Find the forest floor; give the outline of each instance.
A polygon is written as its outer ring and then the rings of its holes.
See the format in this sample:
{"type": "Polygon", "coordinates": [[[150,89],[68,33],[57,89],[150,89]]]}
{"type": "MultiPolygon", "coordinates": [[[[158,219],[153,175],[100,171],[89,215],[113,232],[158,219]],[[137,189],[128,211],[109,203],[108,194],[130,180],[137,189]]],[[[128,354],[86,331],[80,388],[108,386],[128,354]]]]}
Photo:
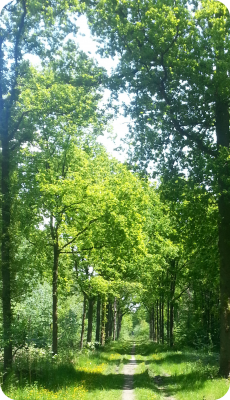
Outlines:
{"type": "Polygon", "coordinates": [[[166,346],[143,342],[136,342],[134,355],[133,342],[128,341],[124,342],[113,342],[98,351],[87,349],[80,353],[74,351],[59,355],[51,361],[43,352],[43,358],[37,359],[32,353],[17,361],[17,368],[3,387],[3,392],[10,398],[16,400],[133,400],[215,400],[222,398],[228,390],[230,384],[229,380],[218,377],[218,354],[190,349],[178,350],[170,349],[166,346]]]}

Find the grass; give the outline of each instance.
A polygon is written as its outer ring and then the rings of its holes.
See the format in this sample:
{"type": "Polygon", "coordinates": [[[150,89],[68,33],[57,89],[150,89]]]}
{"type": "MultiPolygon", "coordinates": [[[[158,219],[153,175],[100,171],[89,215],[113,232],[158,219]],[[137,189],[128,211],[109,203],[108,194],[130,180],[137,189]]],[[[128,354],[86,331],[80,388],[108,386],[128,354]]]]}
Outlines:
{"type": "MultiPolygon", "coordinates": [[[[17,400],[121,400],[124,381],[123,368],[124,364],[128,363],[131,356],[132,342],[120,342],[107,345],[102,349],[93,351],[86,349],[82,352],[70,352],[51,359],[49,354],[40,353],[33,348],[30,353],[18,354],[14,370],[2,389],[9,398],[17,400]]],[[[149,343],[137,342],[135,350],[136,354],[137,366],[134,377],[134,385],[136,400],[161,400],[165,399],[186,400],[217,400],[225,395],[229,386],[229,380],[218,378],[218,355],[188,349],[181,351],[169,349],[165,346],[149,343]]]]}
{"type": "Polygon", "coordinates": [[[188,349],[181,351],[173,351],[164,346],[157,345],[153,343],[146,344],[140,343],[136,345],[136,358],[139,363],[137,371],[138,375],[135,375],[135,388],[137,400],[152,399],[173,398],[177,400],[216,400],[222,398],[228,390],[230,384],[229,380],[218,377],[218,358],[217,354],[198,351],[188,349]]]}
{"type": "Polygon", "coordinates": [[[43,356],[43,359],[36,359],[34,350],[30,354],[22,355],[21,359],[17,360],[16,368],[8,379],[3,388],[4,393],[10,398],[16,400],[100,400],[117,400],[121,399],[124,380],[122,372],[124,364],[128,362],[131,345],[126,343],[122,344],[113,343],[105,347],[100,351],[95,351],[87,350],[70,355],[63,354],[51,360],[50,355],[43,356]],[[28,363],[28,356],[30,359],[28,363]]]}

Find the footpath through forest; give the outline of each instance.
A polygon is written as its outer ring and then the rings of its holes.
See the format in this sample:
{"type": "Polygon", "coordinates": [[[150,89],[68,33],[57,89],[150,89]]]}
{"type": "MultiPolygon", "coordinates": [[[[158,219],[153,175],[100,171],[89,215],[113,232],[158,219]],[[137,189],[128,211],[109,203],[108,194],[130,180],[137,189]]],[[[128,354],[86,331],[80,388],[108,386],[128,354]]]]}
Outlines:
{"type": "MultiPolygon", "coordinates": [[[[122,400],[134,400],[136,399],[135,395],[134,386],[134,375],[136,370],[137,364],[137,362],[135,358],[135,342],[132,347],[131,358],[127,365],[124,365],[123,373],[124,375],[124,387],[122,395],[122,400]]],[[[167,400],[176,400],[175,398],[167,394],[164,397],[164,391],[165,387],[163,386],[162,385],[162,377],[160,376],[154,376],[153,380],[159,390],[162,391],[163,398],[167,400]]]]}
{"type": "Polygon", "coordinates": [[[133,383],[135,370],[137,365],[134,354],[135,354],[135,343],[132,348],[131,360],[130,360],[128,364],[124,365],[123,373],[124,375],[124,387],[123,391],[122,400],[135,400],[135,397],[133,387],[133,383]]]}
{"type": "Polygon", "coordinates": [[[51,360],[49,354],[37,357],[36,351],[28,353],[18,352],[14,372],[7,383],[3,385],[3,391],[10,399],[19,400],[132,400],[212,400],[221,399],[228,391],[230,380],[218,377],[218,354],[207,351],[188,349],[171,349],[165,345],[161,345],[151,342],[135,340],[135,346],[133,341],[113,342],[97,350],[90,348],[86,348],[81,352],[75,352],[71,354],[64,353],[51,360]]]}

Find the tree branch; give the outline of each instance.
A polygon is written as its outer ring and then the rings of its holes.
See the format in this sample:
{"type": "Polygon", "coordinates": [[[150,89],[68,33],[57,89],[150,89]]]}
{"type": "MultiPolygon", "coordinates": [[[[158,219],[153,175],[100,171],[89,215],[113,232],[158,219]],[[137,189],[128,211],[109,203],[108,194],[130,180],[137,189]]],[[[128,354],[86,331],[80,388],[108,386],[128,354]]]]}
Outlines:
{"type": "Polygon", "coordinates": [[[24,112],[23,112],[18,121],[17,122],[16,126],[14,127],[9,136],[9,140],[12,140],[14,136],[14,135],[18,129],[20,125],[23,120],[24,116],[31,112],[33,110],[28,110],[24,112]]]}
{"type": "Polygon", "coordinates": [[[98,220],[98,218],[94,218],[96,219],[91,220],[88,225],[87,227],[86,227],[81,231],[71,240],[63,246],[62,247],[60,250],[61,253],[63,249],[74,242],[76,239],[88,229],[89,229],[90,225],[98,220]]]}

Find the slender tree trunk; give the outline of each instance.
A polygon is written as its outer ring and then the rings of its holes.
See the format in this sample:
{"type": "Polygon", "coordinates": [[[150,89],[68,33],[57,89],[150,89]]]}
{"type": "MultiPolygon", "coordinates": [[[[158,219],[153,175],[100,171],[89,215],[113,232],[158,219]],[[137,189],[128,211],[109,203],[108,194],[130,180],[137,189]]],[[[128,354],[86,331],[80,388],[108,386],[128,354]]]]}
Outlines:
{"type": "MultiPolygon", "coordinates": [[[[2,227],[1,250],[1,254],[2,258],[1,262],[2,280],[2,295],[3,317],[3,327],[4,349],[4,370],[11,369],[12,365],[12,333],[11,329],[12,319],[11,296],[11,285],[10,262],[10,217],[11,207],[10,184],[10,165],[9,142],[7,129],[6,128],[1,131],[1,141],[2,153],[1,160],[2,180],[1,184],[2,194],[2,227]]],[[[2,124],[3,113],[3,109],[0,109],[0,121],[2,124]]]]}
{"type": "Polygon", "coordinates": [[[102,314],[101,321],[102,319],[101,324],[101,345],[103,346],[105,343],[105,337],[106,321],[106,302],[107,301],[103,300],[102,305],[102,314]]]}
{"type": "Polygon", "coordinates": [[[170,334],[169,326],[170,322],[170,307],[169,300],[167,300],[167,343],[169,346],[170,340],[169,342],[170,334]]]}
{"type": "Polygon", "coordinates": [[[161,308],[162,304],[161,302],[161,298],[160,296],[159,305],[159,341],[161,344],[162,338],[162,321],[161,319],[162,315],[161,308]]]}
{"type": "Polygon", "coordinates": [[[57,288],[58,282],[58,263],[59,259],[58,242],[56,241],[53,248],[54,255],[53,268],[53,339],[52,350],[53,354],[57,354],[58,352],[58,310],[57,312],[58,298],[57,288]]]}
{"type": "Polygon", "coordinates": [[[157,306],[156,304],[157,310],[157,343],[159,343],[159,310],[158,303],[159,303],[157,299],[157,306]]]}
{"type": "Polygon", "coordinates": [[[94,302],[92,298],[89,298],[88,303],[88,325],[87,338],[87,342],[92,342],[92,334],[93,318],[93,308],[94,302]]]}
{"type": "Polygon", "coordinates": [[[153,306],[151,307],[150,308],[150,313],[149,311],[150,317],[149,316],[150,320],[150,336],[149,334],[150,340],[154,340],[155,338],[155,321],[154,306],[153,306]]]}
{"type": "Polygon", "coordinates": [[[97,307],[97,314],[96,331],[96,342],[98,342],[99,344],[100,338],[100,322],[101,306],[101,302],[100,297],[98,294],[97,307]]]}
{"type": "Polygon", "coordinates": [[[229,150],[229,106],[228,101],[217,96],[216,107],[216,128],[217,142],[220,153],[220,160],[218,181],[219,185],[219,193],[220,193],[218,202],[219,216],[219,242],[220,264],[220,374],[225,377],[228,377],[230,373],[230,189],[228,181],[230,172],[229,161],[221,159],[224,147],[229,150]]]}
{"type": "Polygon", "coordinates": [[[110,312],[109,301],[106,306],[106,317],[105,332],[105,339],[108,339],[109,335],[109,330],[110,312]]]}
{"type": "Polygon", "coordinates": [[[85,293],[84,295],[83,305],[82,318],[82,323],[81,334],[80,349],[83,349],[84,336],[85,328],[85,323],[86,313],[86,309],[87,299],[85,293]]]}
{"type": "Polygon", "coordinates": [[[162,313],[161,320],[162,328],[161,326],[162,336],[162,344],[164,344],[164,299],[162,295],[162,313]]]}
{"type": "Polygon", "coordinates": [[[170,346],[171,348],[174,344],[173,330],[174,328],[174,298],[176,283],[176,275],[177,277],[176,270],[176,259],[172,260],[171,265],[172,273],[171,271],[170,290],[170,313],[169,332],[170,346]]]}
{"type": "Polygon", "coordinates": [[[114,300],[114,305],[113,320],[113,341],[117,340],[116,339],[117,323],[117,303],[116,296],[114,300]]]}
{"type": "Polygon", "coordinates": [[[121,327],[122,319],[123,316],[120,309],[118,313],[118,317],[117,332],[117,339],[119,339],[121,330],[121,327]]]}
{"type": "Polygon", "coordinates": [[[152,311],[152,339],[154,342],[155,338],[155,309],[153,304],[152,311]]]}
{"type": "Polygon", "coordinates": [[[172,301],[170,303],[170,327],[169,325],[170,332],[169,330],[170,336],[170,346],[171,348],[174,344],[173,332],[174,322],[174,305],[172,301]]]}
{"type": "Polygon", "coordinates": [[[112,304],[110,300],[107,305],[107,314],[106,331],[106,339],[109,338],[111,338],[113,334],[113,313],[112,304]]]}
{"type": "Polygon", "coordinates": [[[153,327],[152,312],[152,307],[150,307],[149,318],[149,339],[152,340],[153,338],[153,327]]]}
{"type": "Polygon", "coordinates": [[[109,316],[110,314],[109,323],[109,337],[112,338],[113,332],[113,325],[114,321],[113,316],[113,311],[112,302],[110,302],[109,305],[109,316]]]}

